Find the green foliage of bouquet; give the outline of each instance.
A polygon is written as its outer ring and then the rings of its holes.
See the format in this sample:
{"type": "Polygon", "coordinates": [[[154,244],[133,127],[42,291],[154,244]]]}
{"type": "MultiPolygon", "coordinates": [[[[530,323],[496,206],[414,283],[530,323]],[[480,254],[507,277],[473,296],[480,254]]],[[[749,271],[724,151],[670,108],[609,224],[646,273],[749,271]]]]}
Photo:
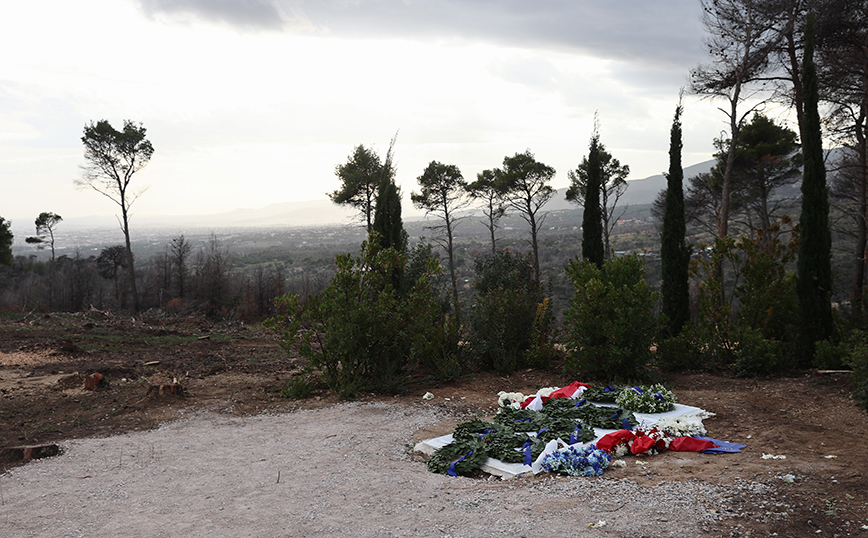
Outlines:
{"type": "Polygon", "coordinates": [[[652,386],[637,386],[625,388],[619,395],[615,401],[618,406],[631,411],[639,413],[659,413],[674,410],[677,399],[673,393],[660,384],[656,384],[652,386]]]}

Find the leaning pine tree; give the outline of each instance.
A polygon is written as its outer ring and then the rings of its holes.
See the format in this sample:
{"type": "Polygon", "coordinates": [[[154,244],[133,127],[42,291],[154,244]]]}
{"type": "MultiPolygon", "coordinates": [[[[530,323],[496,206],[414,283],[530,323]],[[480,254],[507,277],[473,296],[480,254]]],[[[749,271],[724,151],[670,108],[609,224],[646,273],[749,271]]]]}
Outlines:
{"type": "Polygon", "coordinates": [[[809,14],[805,31],[805,43],[803,67],[804,110],[805,125],[803,137],[804,167],[802,186],[802,204],[800,220],[800,237],[797,270],[797,291],[799,299],[800,328],[801,340],[799,359],[802,366],[809,366],[813,358],[816,342],[826,340],[832,335],[831,292],[831,238],[829,222],[829,209],[818,107],[818,82],[813,56],[815,43],[813,14],[809,14]]]}
{"type": "Polygon", "coordinates": [[[690,250],[685,241],[686,231],[683,189],[683,171],[681,158],[682,144],[682,135],[681,116],[683,109],[680,98],[671,130],[669,171],[666,175],[667,180],[666,201],[661,240],[662,275],[662,309],[667,318],[667,330],[670,336],[677,336],[689,319],[689,297],[688,274],[690,250]]]}
{"type": "Polygon", "coordinates": [[[588,173],[582,227],[582,255],[584,259],[595,264],[598,268],[602,268],[604,260],[603,234],[602,223],[602,210],[600,204],[601,178],[602,179],[599,134],[596,124],[591,139],[588,158],[588,173]]]}

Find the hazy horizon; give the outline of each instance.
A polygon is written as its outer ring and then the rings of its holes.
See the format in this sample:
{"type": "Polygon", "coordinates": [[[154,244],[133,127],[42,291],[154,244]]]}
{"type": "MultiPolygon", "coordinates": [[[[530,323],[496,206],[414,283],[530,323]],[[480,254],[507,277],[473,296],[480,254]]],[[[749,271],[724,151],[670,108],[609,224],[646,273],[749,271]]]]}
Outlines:
{"type": "MultiPolygon", "coordinates": [[[[279,202],[320,200],[340,186],[334,171],[360,143],[373,148],[384,158],[390,139],[398,132],[394,156],[406,214],[419,175],[431,160],[457,165],[469,182],[482,170],[501,166],[504,157],[528,150],[557,172],[552,186],[566,188],[569,172],[585,157],[597,113],[602,144],[630,170],[630,180],[654,176],[668,169],[669,133],[680,89],[686,86],[689,68],[706,61],[699,0],[615,4],[570,0],[529,3],[512,0],[471,2],[379,0],[299,2],[295,0],[216,2],[209,0],[49,0],[10,5],[0,23],[0,42],[11,52],[0,59],[0,177],[3,183],[0,215],[12,221],[15,236],[32,235],[33,220],[43,211],[55,212],[66,220],[117,213],[116,205],[99,193],[72,187],[84,163],[81,138],[85,124],[105,119],[118,129],[126,118],[142,124],[156,151],[149,165],[133,176],[133,189],[148,188],[132,207],[137,218],[217,214],[279,202]]],[[[709,160],[726,121],[716,102],[685,97],[683,162],[688,165],[709,160]]],[[[766,112],[782,122],[788,115],[770,107],[766,112]]]]}

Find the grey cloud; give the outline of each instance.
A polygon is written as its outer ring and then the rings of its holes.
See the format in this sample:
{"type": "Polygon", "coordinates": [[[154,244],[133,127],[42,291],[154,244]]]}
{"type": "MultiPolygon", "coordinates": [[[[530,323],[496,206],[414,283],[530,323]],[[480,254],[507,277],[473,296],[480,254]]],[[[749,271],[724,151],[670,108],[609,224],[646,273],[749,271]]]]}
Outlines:
{"type": "Polygon", "coordinates": [[[596,0],[542,0],[534,3],[524,0],[136,0],[147,15],[182,20],[193,18],[232,25],[242,29],[296,31],[326,30],[331,36],[365,38],[396,37],[410,39],[480,41],[525,48],[541,47],[585,52],[600,57],[644,64],[648,67],[670,71],[685,70],[703,59],[699,0],[621,0],[609,2],[596,0]]]}
{"type": "Polygon", "coordinates": [[[137,0],[144,13],[151,17],[162,16],[178,20],[184,20],[190,18],[198,19],[210,22],[223,23],[246,30],[281,30],[285,25],[287,18],[275,0],[137,0]]]}
{"type": "Polygon", "coordinates": [[[370,38],[386,36],[410,38],[480,40],[521,47],[541,47],[583,51],[601,57],[632,62],[637,61],[669,70],[682,70],[702,59],[701,41],[703,32],[699,19],[700,9],[698,0],[668,0],[664,1],[626,0],[607,2],[584,0],[547,0],[536,2],[521,0],[321,0],[304,2],[283,0],[282,4],[301,10],[314,26],[328,29],[332,35],[370,38]]]}

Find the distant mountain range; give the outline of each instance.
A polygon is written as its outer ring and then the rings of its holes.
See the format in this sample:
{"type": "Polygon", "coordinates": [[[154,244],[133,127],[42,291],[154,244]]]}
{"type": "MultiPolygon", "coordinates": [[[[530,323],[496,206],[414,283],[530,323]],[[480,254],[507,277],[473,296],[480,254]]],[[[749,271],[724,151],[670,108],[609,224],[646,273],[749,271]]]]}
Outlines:
{"type": "MultiPolygon", "coordinates": [[[[135,216],[135,227],[211,228],[246,227],[319,226],[350,223],[357,214],[355,210],[333,204],[329,199],[307,201],[274,203],[261,208],[241,208],[228,212],[205,215],[179,216],[135,216]]],[[[628,181],[628,187],[618,204],[624,205],[639,205],[652,203],[660,190],[666,188],[666,178],[661,174],[642,179],[628,181]]],[[[86,228],[117,227],[116,218],[107,216],[67,218],[63,223],[64,227],[86,228]]],[[[565,200],[566,187],[558,189],[557,194],[543,209],[549,211],[576,209],[576,205],[565,200]]],[[[702,172],[708,172],[714,164],[713,159],[683,169],[685,179],[702,172]]],[[[403,217],[406,221],[425,218],[423,213],[405,204],[403,217]]]]}

